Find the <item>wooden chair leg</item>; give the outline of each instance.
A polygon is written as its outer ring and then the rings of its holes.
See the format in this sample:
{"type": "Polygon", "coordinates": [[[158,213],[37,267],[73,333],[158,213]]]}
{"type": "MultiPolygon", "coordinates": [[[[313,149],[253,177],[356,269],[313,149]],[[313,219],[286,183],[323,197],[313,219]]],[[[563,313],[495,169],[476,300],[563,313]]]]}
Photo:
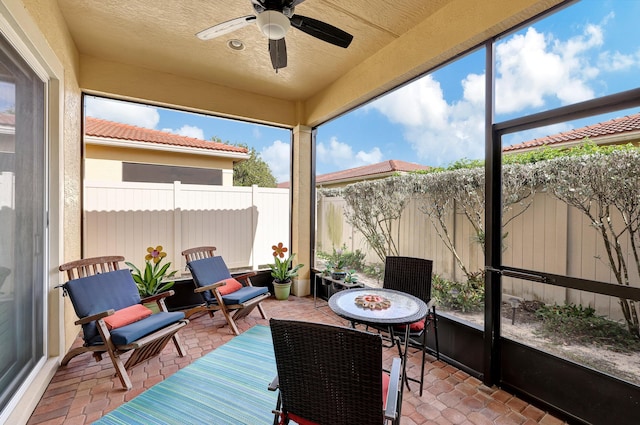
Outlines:
{"type": "Polygon", "coordinates": [[[132,389],[132,384],[125,367],[120,358],[117,354],[109,352],[110,357],[117,374],[122,385],[124,387],[128,390],[132,389]]]}
{"type": "Polygon", "coordinates": [[[222,307],[221,310],[226,320],[233,332],[236,336],[240,334],[240,332],[233,318],[226,308],[222,307]]]}
{"type": "Polygon", "coordinates": [[[263,308],[261,304],[259,304],[257,305],[258,311],[259,311],[262,318],[266,320],[267,318],[263,308]]]}
{"type": "Polygon", "coordinates": [[[178,353],[180,357],[184,357],[186,353],[186,352],[182,346],[179,338],[177,334],[174,334],[172,338],[173,341],[178,353]]]}
{"type": "Polygon", "coordinates": [[[111,360],[117,375],[123,387],[129,390],[133,387],[129,377],[125,366],[120,358],[117,350],[111,340],[109,332],[104,321],[101,319],[96,322],[96,324],[103,340],[109,356],[111,360]]]}

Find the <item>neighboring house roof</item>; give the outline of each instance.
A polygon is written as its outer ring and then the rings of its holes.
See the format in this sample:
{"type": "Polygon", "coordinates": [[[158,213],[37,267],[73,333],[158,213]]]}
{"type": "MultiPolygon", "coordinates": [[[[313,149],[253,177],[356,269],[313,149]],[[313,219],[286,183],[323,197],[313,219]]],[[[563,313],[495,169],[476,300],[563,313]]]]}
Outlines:
{"type": "Polygon", "coordinates": [[[152,143],[180,147],[203,149],[233,153],[248,154],[248,149],[223,143],[182,136],[162,131],[138,127],[90,117],[86,117],[85,122],[85,135],[89,137],[105,139],[152,143]]]}
{"type": "Polygon", "coordinates": [[[4,113],[0,113],[0,125],[9,125],[14,126],[15,124],[15,116],[14,114],[4,113]]]}
{"type": "Polygon", "coordinates": [[[557,134],[544,137],[509,146],[503,148],[504,152],[529,150],[544,146],[559,146],[581,143],[585,138],[589,138],[597,144],[616,143],[622,143],[628,141],[640,139],[640,113],[619,118],[616,118],[611,120],[557,134]]]}
{"type": "MultiPolygon", "coordinates": [[[[420,170],[426,170],[431,167],[399,160],[389,160],[383,162],[320,175],[316,176],[316,185],[345,183],[374,178],[380,178],[388,176],[398,172],[408,172],[420,170]]],[[[278,184],[278,187],[289,187],[289,182],[278,184]]]]}

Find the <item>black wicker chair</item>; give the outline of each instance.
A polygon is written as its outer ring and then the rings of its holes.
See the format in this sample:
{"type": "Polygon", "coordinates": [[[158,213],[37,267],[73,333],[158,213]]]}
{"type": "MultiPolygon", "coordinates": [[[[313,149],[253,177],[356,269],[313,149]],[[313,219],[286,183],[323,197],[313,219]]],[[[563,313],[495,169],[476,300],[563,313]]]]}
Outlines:
{"type": "MultiPolygon", "coordinates": [[[[395,290],[410,294],[424,301],[428,307],[427,314],[424,319],[411,325],[410,329],[409,346],[422,350],[422,361],[420,379],[408,377],[405,378],[420,383],[420,397],[423,392],[423,384],[426,355],[428,351],[439,360],[439,345],[438,341],[436,308],[431,296],[433,260],[398,256],[390,256],[386,258],[383,288],[395,290]],[[435,343],[435,350],[430,349],[427,345],[427,333],[432,327],[435,343]]],[[[381,331],[385,332],[392,344],[397,346],[400,354],[402,339],[405,330],[396,329],[392,327],[382,328],[375,328],[381,331]]]]}
{"type": "Polygon", "coordinates": [[[287,424],[291,420],[301,424],[364,425],[390,423],[398,425],[401,413],[402,395],[400,358],[394,358],[388,380],[384,375],[382,363],[382,339],[379,335],[349,328],[308,322],[270,319],[278,375],[268,388],[279,392],[274,422],[287,424]],[[386,395],[383,387],[387,382],[388,388],[386,395]]]}

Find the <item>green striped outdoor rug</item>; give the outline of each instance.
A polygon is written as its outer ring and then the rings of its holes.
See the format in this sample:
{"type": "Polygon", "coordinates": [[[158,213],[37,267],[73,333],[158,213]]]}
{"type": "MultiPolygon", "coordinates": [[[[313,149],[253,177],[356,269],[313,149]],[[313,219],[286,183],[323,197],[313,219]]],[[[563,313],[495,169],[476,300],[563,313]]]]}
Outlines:
{"type": "Polygon", "coordinates": [[[106,425],[119,424],[133,425],[172,424],[180,425],[195,424],[213,424],[217,425],[234,424],[260,425],[273,423],[273,415],[270,410],[275,409],[277,394],[266,389],[276,375],[276,371],[270,327],[258,325],[241,334],[148,390],[104,416],[94,424],[106,425]]]}

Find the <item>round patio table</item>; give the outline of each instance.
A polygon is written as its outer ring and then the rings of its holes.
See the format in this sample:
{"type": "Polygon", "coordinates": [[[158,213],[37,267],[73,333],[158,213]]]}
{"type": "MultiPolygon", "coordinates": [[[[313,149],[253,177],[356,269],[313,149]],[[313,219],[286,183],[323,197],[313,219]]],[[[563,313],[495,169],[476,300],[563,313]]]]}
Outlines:
{"type": "Polygon", "coordinates": [[[360,289],[351,289],[335,293],[329,300],[329,306],[333,312],[351,322],[352,328],[357,323],[368,325],[404,326],[404,348],[401,354],[403,379],[408,386],[406,375],[406,362],[409,338],[409,325],[425,318],[428,311],[427,304],[418,298],[409,294],[394,290],[381,288],[364,288],[360,289]],[[390,307],[383,309],[377,309],[365,308],[356,303],[356,298],[365,295],[377,295],[391,301],[390,307]]]}

